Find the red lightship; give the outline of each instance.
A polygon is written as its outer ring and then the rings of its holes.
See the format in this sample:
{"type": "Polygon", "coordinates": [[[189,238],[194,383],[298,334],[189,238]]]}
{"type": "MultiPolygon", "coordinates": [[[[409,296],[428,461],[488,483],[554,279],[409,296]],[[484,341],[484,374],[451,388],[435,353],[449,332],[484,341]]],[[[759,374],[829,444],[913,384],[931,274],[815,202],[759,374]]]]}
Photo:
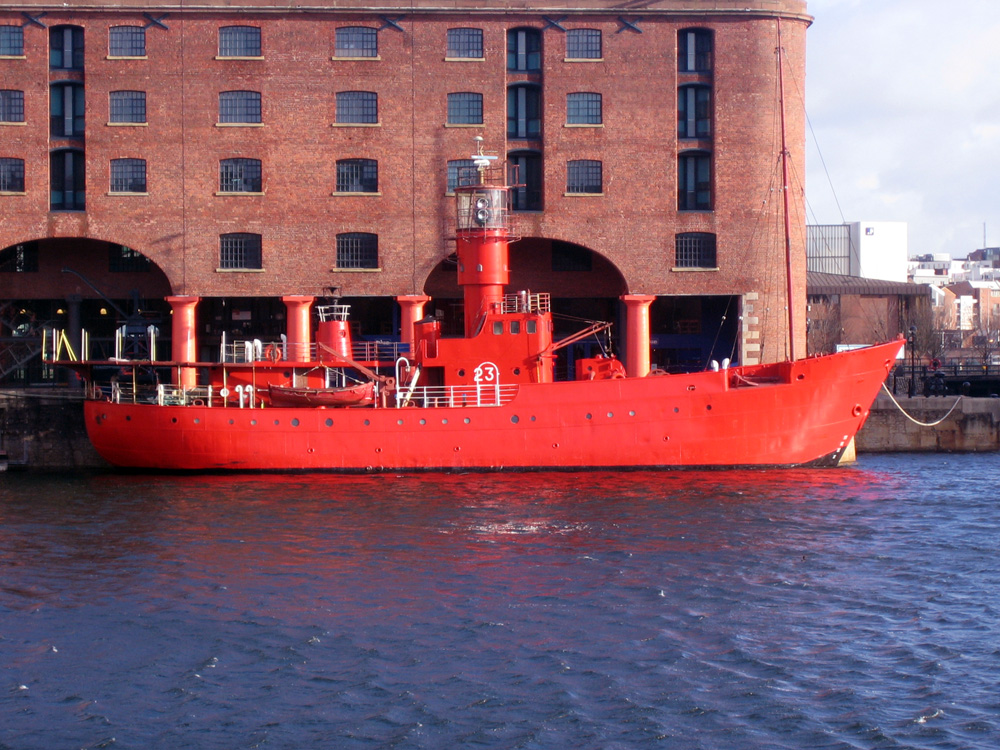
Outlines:
{"type": "MultiPolygon", "coordinates": [[[[114,466],[162,470],[339,471],[442,471],[836,465],[847,449],[902,347],[902,340],[837,354],[771,364],[726,367],[688,374],[630,373],[614,355],[577,359],[572,381],[554,379],[556,350],[608,326],[595,325],[569,339],[554,341],[549,295],[525,292],[507,294],[510,197],[506,168],[493,166],[480,153],[476,184],[456,188],[458,282],[464,293],[465,331],[461,337],[442,337],[441,322],[432,316],[412,323],[409,350],[352,347],[346,305],[320,306],[316,340],[308,341],[308,306],[298,314],[299,340],[223,347],[222,362],[197,362],[175,343],[173,362],[118,362],[126,367],[114,382],[100,384],[94,375],[105,362],[67,362],[87,379],[86,428],[97,451],[114,466]],[[137,375],[158,368],[176,373],[175,384],[146,383],[137,375]]],[[[174,338],[194,322],[175,315],[174,338]]]]}

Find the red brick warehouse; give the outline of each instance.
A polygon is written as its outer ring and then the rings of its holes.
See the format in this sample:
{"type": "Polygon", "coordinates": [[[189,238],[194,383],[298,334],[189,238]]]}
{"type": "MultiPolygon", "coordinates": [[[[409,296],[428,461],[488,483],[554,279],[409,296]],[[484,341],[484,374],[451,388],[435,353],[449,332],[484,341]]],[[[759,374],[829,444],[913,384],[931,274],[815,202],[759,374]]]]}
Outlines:
{"type": "MultiPolygon", "coordinates": [[[[617,350],[624,352],[627,317],[649,312],[654,366],[701,369],[711,357],[750,364],[788,356],[780,155],[779,28],[783,63],[787,147],[794,174],[804,175],[804,75],[807,16],[804,0],[663,0],[632,5],[608,0],[565,2],[362,2],[315,0],[283,5],[265,0],[203,0],[193,7],[121,0],[76,9],[52,2],[0,2],[0,337],[10,337],[29,320],[109,337],[134,302],[169,336],[171,307],[194,303],[199,357],[214,358],[222,335],[285,333],[286,296],[340,297],[351,306],[357,337],[398,338],[401,317],[419,311],[443,315],[446,333],[463,330],[454,262],[454,182],[482,136],[484,149],[517,166],[521,185],[514,194],[520,241],[512,245],[510,290],[550,291],[555,313],[616,322],[617,350]]],[[[792,277],[796,296],[805,299],[805,216],[802,189],[790,190],[792,277]]],[[[796,350],[804,353],[804,310],[796,310],[796,350]]]]}

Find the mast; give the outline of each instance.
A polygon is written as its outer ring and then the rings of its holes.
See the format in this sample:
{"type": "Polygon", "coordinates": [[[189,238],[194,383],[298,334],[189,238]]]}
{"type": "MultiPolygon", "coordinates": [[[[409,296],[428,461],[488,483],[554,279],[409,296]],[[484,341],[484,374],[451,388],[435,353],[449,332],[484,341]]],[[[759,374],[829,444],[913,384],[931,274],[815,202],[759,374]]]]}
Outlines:
{"type": "Polygon", "coordinates": [[[783,52],[781,34],[781,20],[780,15],[777,19],[777,34],[778,38],[777,53],[781,142],[782,185],[786,271],[786,283],[788,322],[789,359],[793,362],[796,358],[794,330],[793,281],[791,237],[791,227],[789,205],[789,191],[788,152],[786,138],[785,106],[783,72],[783,52]]]}

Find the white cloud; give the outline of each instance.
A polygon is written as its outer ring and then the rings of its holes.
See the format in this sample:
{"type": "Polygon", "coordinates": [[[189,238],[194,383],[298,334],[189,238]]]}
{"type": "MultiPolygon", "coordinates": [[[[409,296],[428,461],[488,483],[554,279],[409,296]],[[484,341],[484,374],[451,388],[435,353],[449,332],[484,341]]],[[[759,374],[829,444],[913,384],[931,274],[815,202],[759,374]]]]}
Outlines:
{"type": "Polygon", "coordinates": [[[817,223],[841,222],[837,201],[843,209],[843,220],[898,220],[910,223],[910,253],[941,252],[963,255],[982,245],[982,224],[987,223],[989,244],[1000,245],[1000,75],[1000,3],[995,0],[954,0],[943,13],[941,3],[921,0],[811,0],[809,10],[816,19],[808,34],[807,110],[815,135],[807,153],[807,198],[817,223]],[[822,152],[837,196],[831,192],[818,152],[822,152]]]}

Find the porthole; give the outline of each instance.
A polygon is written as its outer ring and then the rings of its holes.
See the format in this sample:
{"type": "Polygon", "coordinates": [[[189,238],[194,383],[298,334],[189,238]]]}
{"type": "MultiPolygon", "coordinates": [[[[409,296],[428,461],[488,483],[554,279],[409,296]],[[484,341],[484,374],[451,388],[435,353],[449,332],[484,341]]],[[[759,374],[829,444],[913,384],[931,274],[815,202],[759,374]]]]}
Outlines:
{"type": "Polygon", "coordinates": [[[229,425],[234,425],[234,421],[233,419],[229,419],[228,422],[229,425]]]}
{"type": "Polygon", "coordinates": [[[458,373],[459,377],[465,377],[465,370],[463,369],[459,369],[458,373]]]}
{"type": "Polygon", "coordinates": [[[171,420],[172,423],[177,423],[177,421],[178,421],[176,417],[173,417],[171,420]]]}
{"type": "Polygon", "coordinates": [[[275,419],[273,422],[274,425],[277,426],[280,424],[279,420],[275,419]]]}
{"type": "Polygon", "coordinates": [[[445,419],[442,419],[442,424],[446,425],[448,422],[447,418],[443,418],[445,419]]]}
{"type": "Polygon", "coordinates": [[[614,415],[613,412],[608,412],[607,415],[608,418],[613,418],[614,415]]]}
{"type": "Polygon", "coordinates": [[[194,418],[193,423],[196,424],[200,424],[200,419],[198,418],[194,418]]]}
{"type": "Polygon", "coordinates": [[[637,414],[636,413],[634,410],[630,410],[629,412],[629,416],[632,417],[633,417],[637,414]]]}
{"type": "Polygon", "coordinates": [[[512,415],[510,419],[511,423],[517,424],[519,421],[519,417],[516,415],[512,415]]]}
{"type": "Polygon", "coordinates": [[[419,420],[419,424],[424,425],[426,424],[426,419],[422,418],[419,420]]]}
{"type": "Polygon", "coordinates": [[[366,419],[365,419],[363,423],[365,427],[370,425],[370,420],[366,419]]]}
{"type": "Polygon", "coordinates": [[[295,418],[294,417],[291,421],[291,426],[296,427],[300,425],[299,419],[295,418]]]}
{"type": "Polygon", "coordinates": [[[678,407],[674,407],[673,409],[674,413],[679,413],[679,409],[678,407]]]}
{"type": "Polygon", "coordinates": [[[325,425],[328,427],[332,427],[334,423],[332,419],[328,418],[325,421],[325,425]]]}
{"type": "Polygon", "coordinates": [[[464,422],[465,424],[469,424],[471,423],[471,419],[467,417],[464,418],[464,422]]]}
{"type": "Polygon", "coordinates": [[[707,404],[706,406],[706,410],[712,410],[712,406],[711,404],[707,404]]]}
{"type": "Polygon", "coordinates": [[[402,419],[398,419],[397,421],[397,425],[402,426],[404,423],[402,419]]]}
{"type": "Polygon", "coordinates": [[[536,417],[535,416],[531,416],[530,419],[531,422],[535,422],[536,421],[536,417]]]}
{"type": "Polygon", "coordinates": [[[513,371],[513,373],[516,377],[517,376],[521,374],[521,370],[519,367],[515,367],[513,371]]]}
{"type": "Polygon", "coordinates": [[[250,422],[251,426],[255,426],[257,425],[257,421],[256,419],[252,419],[250,422]]]}
{"type": "Polygon", "coordinates": [[[586,419],[589,420],[593,419],[592,418],[592,414],[588,413],[586,415],[586,419]]]}
{"type": "Polygon", "coordinates": [[[130,415],[126,415],[125,420],[127,421],[131,421],[131,417],[130,415]]]}

